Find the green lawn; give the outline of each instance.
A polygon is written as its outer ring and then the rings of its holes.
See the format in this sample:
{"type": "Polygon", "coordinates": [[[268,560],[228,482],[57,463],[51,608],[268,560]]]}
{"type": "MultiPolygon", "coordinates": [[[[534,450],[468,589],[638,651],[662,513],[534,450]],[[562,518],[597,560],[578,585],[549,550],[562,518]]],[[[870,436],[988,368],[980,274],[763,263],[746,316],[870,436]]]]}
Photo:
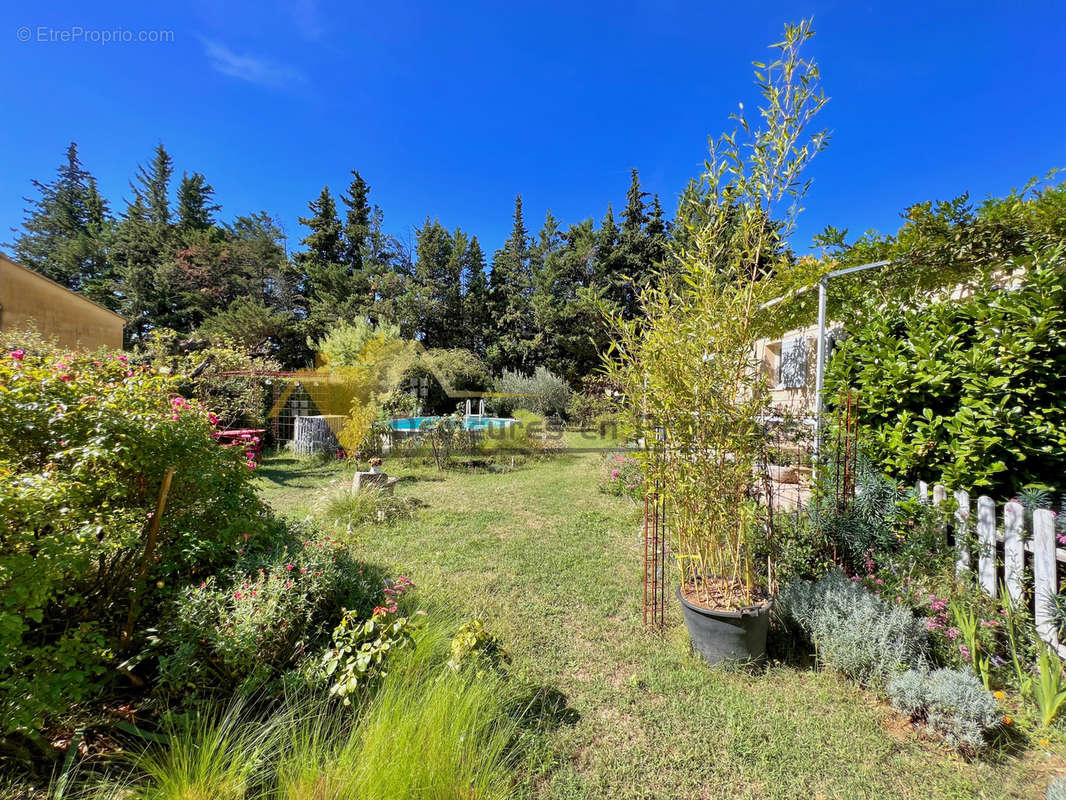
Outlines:
{"type": "MultiPolygon", "coordinates": [[[[709,668],[690,656],[676,604],[668,609],[670,628],[663,639],[643,633],[640,620],[639,513],[633,502],[598,493],[598,455],[572,453],[502,474],[440,473],[430,467],[409,471],[387,462],[387,471],[404,476],[396,491],[425,503],[411,520],[363,531],[356,546],[361,557],[410,575],[427,601],[442,597],[471,616],[479,614],[514,656],[513,672],[520,678],[562,691],[572,711],[566,722],[543,737],[524,773],[523,796],[546,798],[821,798],[1042,797],[1048,775],[1064,768],[1063,748],[1056,744],[995,763],[971,762],[919,737],[884,705],[834,674],[777,664],[760,674],[709,668]]],[[[345,474],[339,465],[308,465],[283,457],[267,458],[259,478],[264,496],[282,512],[301,515],[307,512],[317,488],[345,474]]]]}

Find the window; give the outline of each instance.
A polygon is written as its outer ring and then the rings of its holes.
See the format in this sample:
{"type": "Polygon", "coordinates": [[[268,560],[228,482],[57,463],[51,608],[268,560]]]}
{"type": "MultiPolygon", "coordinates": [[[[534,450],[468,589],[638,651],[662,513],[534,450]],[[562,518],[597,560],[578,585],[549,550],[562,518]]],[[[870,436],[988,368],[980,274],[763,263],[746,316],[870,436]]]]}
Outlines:
{"type": "Polygon", "coordinates": [[[778,387],[789,389],[801,389],[807,386],[808,342],[807,337],[784,338],[781,347],[781,354],[778,367],[778,387]]]}

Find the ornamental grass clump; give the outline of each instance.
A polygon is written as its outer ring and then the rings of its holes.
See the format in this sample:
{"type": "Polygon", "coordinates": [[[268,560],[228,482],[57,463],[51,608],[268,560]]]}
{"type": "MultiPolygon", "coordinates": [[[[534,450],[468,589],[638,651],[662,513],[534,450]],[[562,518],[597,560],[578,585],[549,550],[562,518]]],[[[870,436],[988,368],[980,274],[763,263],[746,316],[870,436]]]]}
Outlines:
{"type": "Polygon", "coordinates": [[[688,601],[708,607],[734,609],[759,603],[773,587],[772,569],[755,552],[769,552],[770,511],[761,500],[768,488],[770,382],[755,352],[755,342],[773,331],[781,304],[768,303],[810,280],[813,262],[792,259],[784,246],[807,186],[800,178],[803,169],[826,144],[826,132],[807,135],[805,130],[825,103],[816,63],[800,56],[801,45],[813,35],[809,22],[786,26],[774,63],[756,66],[756,79],[763,97],[759,127],[741,111],[734,117],[739,130],[713,141],[703,177],[689,186],[682,198],[672,258],[658,281],[641,294],[642,317],[638,322],[612,317],[616,335],[608,356],[607,374],[621,388],[634,415],[644,421],[641,459],[645,474],[664,502],[682,589],[688,601]]]}

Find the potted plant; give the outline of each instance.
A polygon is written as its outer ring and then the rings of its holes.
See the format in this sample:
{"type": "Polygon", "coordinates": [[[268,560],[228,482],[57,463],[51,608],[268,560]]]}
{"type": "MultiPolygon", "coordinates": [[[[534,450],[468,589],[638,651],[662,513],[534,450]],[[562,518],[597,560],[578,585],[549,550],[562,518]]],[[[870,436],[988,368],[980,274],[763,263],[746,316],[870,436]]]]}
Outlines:
{"type": "Polygon", "coordinates": [[[766,105],[761,109],[762,129],[756,129],[741,114],[735,117],[743,134],[727,134],[712,143],[704,175],[683,193],[670,264],[642,295],[643,318],[633,322],[614,317],[615,339],[608,357],[608,372],[624,389],[627,403],[643,423],[643,447],[639,454],[649,488],[665,506],[668,535],[678,574],[677,594],[694,648],[710,662],[757,657],[764,652],[774,582],[770,543],[772,520],[767,498],[771,382],[755,354],[755,342],[783,322],[778,306],[765,303],[810,280],[813,262],[792,259],[784,245],[805,186],[797,180],[804,166],[824,145],[824,132],[803,139],[803,128],[826,101],[818,86],[817,66],[799,56],[800,45],[812,35],[809,22],[786,26],[777,61],[755,66],[766,105]]]}
{"type": "Polygon", "coordinates": [[[373,457],[369,459],[369,470],[371,474],[379,474],[381,471],[381,467],[384,461],[379,457],[373,457]]]}

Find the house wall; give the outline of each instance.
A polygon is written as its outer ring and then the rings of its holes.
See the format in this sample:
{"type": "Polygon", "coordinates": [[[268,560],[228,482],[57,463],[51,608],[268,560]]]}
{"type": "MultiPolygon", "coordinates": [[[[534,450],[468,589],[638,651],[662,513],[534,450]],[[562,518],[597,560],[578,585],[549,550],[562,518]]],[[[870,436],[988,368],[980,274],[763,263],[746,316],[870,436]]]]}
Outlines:
{"type": "Polygon", "coordinates": [[[124,318],[36,273],[0,255],[0,330],[6,331],[23,329],[32,324],[43,335],[55,338],[61,346],[75,349],[92,350],[101,347],[122,349],[124,318]]]}
{"type": "Polygon", "coordinates": [[[813,414],[815,409],[815,397],[817,325],[790,331],[780,338],[759,340],[756,344],[756,355],[771,386],[771,398],[773,407],[806,416],[813,414]],[[798,360],[796,348],[801,344],[803,352],[803,358],[798,360]],[[790,344],[792,345],[790,362],[789,360],[790,344]],[[789,361],[788,368],[784,366],[789,361]]]}

